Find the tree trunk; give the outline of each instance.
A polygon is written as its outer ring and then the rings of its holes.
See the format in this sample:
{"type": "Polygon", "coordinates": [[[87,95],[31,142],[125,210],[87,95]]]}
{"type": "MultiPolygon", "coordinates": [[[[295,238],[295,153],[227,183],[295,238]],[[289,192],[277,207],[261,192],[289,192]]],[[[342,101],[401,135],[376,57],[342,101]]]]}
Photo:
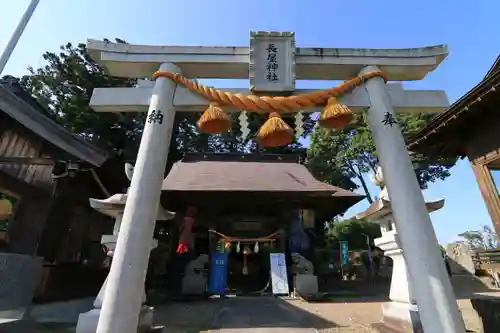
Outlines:
{"type": "Polygon", "coordinates": [[[364,191],[366,195],[366,198],[371,205],[373,202],[373,200],[369,191],[366,183],[361,172],[359,172],[359,168],[358,166],[358,171],[355,170],[354,165],[353,165],[348,161],[346,161],[348,165],[352,172],[356,175],[359,180],[364,191]]]}
{"type": "Polygon", "coordinates": [[[366,198],[369,203],[372,204],[373,202],[373,200],[369,191],[366,183],[362,175],[363,174],[357,174],[357,176],[359,180],[361,183],[363,189],[366,194],[366,198]]]}

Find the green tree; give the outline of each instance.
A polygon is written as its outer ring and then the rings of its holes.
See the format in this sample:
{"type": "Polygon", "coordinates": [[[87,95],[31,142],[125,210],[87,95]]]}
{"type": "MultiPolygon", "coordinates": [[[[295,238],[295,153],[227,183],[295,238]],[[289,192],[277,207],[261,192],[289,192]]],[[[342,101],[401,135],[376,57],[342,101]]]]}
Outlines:
{"type": "Polygon", "coordinates": [[[379,225],[375,223],[369,222],[363,219],[358,219],[355,217],[343,220],[335,220],[328,223],[327,222],[326,233],[327,238],[331,241],[348,241],[350,249],[367,249],[367,236],[372,244],[373,240],[375,238],[381,237],[381,233],[379,225]]]}
{"type": "MultiPolygon", "coordinates": [[[[28,68],[29,74],[22,77],[20,83],[47,111],[52,118],[72,132],[83,137],[104,149],[123,154],[126,159],[135,160],[144,124],[145,115],[141,113],[96,113],[89,105],[93,89],[99,87],[130,87],[136,84],[136,80],[112,77],[90,57],[85,44],[67,44],[60,47],[59,52],[47,52],[42,55],[47,64],[39,69],[28,68]]],[[[240,130],[238,122],[234,120],[232,131],[222,135],[207,135],[198,133],[195,123],[200,114],[190,113],[176,115],[169,155],[169,165],[181,158],[183,153],[192,152],[265,152],[270,153],[305,152],[301,143],[297,141],[286,147],[262,149],[251,138],[243,139],[239,137],[240,130]]],[[[260,125],[266,120],[262,115],[249,114],[250,131],[254,137],[260,125]]],[[[311,132],[314,122],[307,116],[305,120],[305,136],[311,132]]],[[[117,43],[127,43],[122,40],[116,39],[117,43]]],[[[286,119],[290,124],[292,119],[286,119]]]]}
{"type": "Polygon", "coordinates": [[[142,117],[128,113],[96,113],[89,105],[94,87],[129,87],[135,85],[135,80],[112,77],[95,62],[88,53],[85,44],[75,45],[68,43],[60,47],[60,52],[47,52],[42,55],[47,64],[39,69],[28,68],[29,74],[21,77],[20,83],[48,112],[52,118],[72,132],[107,150],[122,153],[128,158],[134,156],[140,139],[144,122],[142,117]]]}
{"type": "MultiPolygon", "coordinates": [[[[360,114],[356,118],[354,122],[342,130],[330,130],[318,127],[311,135],[311,143],[307,153],[308,165],[313,174],[319,179],[328,183],[353,190],[358,188],[357,182],[360,184],[367,196],[367,200],[371,203],[373,201],[365,181],[365,176],[369,173],[374,173],[379,163],[371,132],[364,115],[360,114]]],[[[411,154],[412,159],[421,188],[425,189],[428,183],[440,179],[444,179],[449,176],[449,168],[454,164],[456,160],[432,160],[420,154],[411,154]]],[[[396,115],[405,138],[414,134],[424,127],[434,115],[428,114],[416,114],[407,113],[396,115]]]]}
{"type": "Polygon", "coordinates": [[[500,248],[500,238],[489,226],[483,225],[481,230],[469,230],[459,234],[460,237],[463,238],[470,248],[476,250],[486,250],[500,248]]]}

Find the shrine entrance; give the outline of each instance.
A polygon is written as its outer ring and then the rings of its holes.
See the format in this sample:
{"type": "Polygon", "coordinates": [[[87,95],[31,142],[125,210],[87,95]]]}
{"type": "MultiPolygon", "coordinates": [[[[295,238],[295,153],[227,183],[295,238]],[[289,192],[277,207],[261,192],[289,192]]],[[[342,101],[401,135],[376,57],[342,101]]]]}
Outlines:
{"type": "Polygon", "coordinates": [[[229,254],[228,281],[228,290],[229,294],[244,295],[261,295],[269,292],[268,288],[269,284],[269,254],[264,252],[246,254],[242,252],[237,252],[236,250],[232,250],[229,254]]]}
{"type": "Polygon", "coordinates": [[[277,243],[283,235],[282,231],[278,231],[267,236],[261,237],[240,237],[228,236],[213,230],[208,230],[219,238],[216,251],[228,253],[228,260],[227,293],[237,295],[261,295],[265,293],[270,293],[270,253],[275,251],[282,252],[277,243]]]}
{"type": "MultiPolygon", "coordinates": [[[[376,49],[296,48],[295,34],[290,32],[251,32],[249,47],[189,47],[147,46],[90,41],[86,47],[98,63],[109,70],[110,75],[132,78],[152,77],[152,80],[139,80],[135,88],[103,88],[94,90],[91,105],[96,111],[113,112],[148,112],[120,230],[98,326],[97,333],[132,333],[137,327],[142,285],[144,281],[154,224],[162,189],[162,183],[176,112],[204,112],[197,123],[199,130],[209,134],[222,134],[232,129],[233,123],[229,114],[237,112],[243,144],[248,144],[250,134],[253,130],[259,146],[265,148],[290,145],[304,134],[304,112],[317,112],[318,125],[331,130],[341,130],[356,118],[354,112],[365,113],[390,195],[398,232],[418,307],[410,306],[412,312],[418,310],[425,332],[463,333],[465,330],[441,256],[433,228],[396,116],[396,112],[442,112],[449,104],[443,91],[408,91],[401,83],[391,84],[387,82],[421,80],[438,66],[448,53],[446,46],[405,49],[376,49]],[[250,79],[250,89],[219,89],[200,84],[197,79],[250,79]],[[295,88],[296,80],[342,80],[341,85],[323,90],[301,91],[295,88]],[[248,112],[269,117],[258,130],[250,127],[248,112]],[[294,118],[294,128],[286,122],[294,118]]],[[[301,202],[312,206],[320,201],[296,176],[276,172],[273,176],[285,178],[295,184],[287,191],[301,195],[301,202]]],[[[277,205],[275,188],[268,186],[267,205],[277,205]]],[[[195,196],[202,191],[193,180],[186,183],[194,189],[187,195],[195,196]]],[[[212,179],[205,179],[210,191],[221,194],[212,179]]],[[[281,280],[284,258],[275,256],[281,280]]],[[[247,195],[238,185],[233,197],[243,198],[247,195]]],[[[297,204],[292,197],[281,196],[289,207],[297,204]]],[[[326,184],[314,180],[317,189],[326,184]]],[[[252,201],[241,200],[242,208],[252,201]]],[[[179,184],[175,182],[169,184],[174,188],[179,184]]],[[[330,193],[329,200],[336,196],[330,193]]]]}

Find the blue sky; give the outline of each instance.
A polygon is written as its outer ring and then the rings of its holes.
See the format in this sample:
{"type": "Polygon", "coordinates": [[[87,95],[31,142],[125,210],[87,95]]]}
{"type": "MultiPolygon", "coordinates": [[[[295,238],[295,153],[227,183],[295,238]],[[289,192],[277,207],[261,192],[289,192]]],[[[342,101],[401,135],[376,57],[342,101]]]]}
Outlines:
{"type": "MultiPolygon", "coordinates": [[[[452,103],[479,82],[500,52],[500,22],[498,18],[500,2],[489,0],[440,0],[400,1],[390,0],[327,0],[323,1],[239,0],[91,0],[79,1],[57,0],[42,0],[11,58],[3,74],[22,75],[28,66],[38,67],[45,65],[41,56],[45,50],[57,51],[59,46],[69,41],[80,42],[90,38],[101,39],[118,37],[135,44],[244,46],[248,44],[249,30],[268,30],[295,31],[298,47],[400,48],[447,44],[452,52],[441,66],[422,81],[404,84],[407,88],[430,89],[445,89],[452,103]]],[[[445,180],[431,185],[424,195],[429,199],[446,198],[446,206],[431,216],[440,243],[455,240],[457,234],[467,229],[476,229],[481,225],[491,223],[468,161],[464,159],[452,169],[452,176],[445,180]]],[[[30,0],[15,0],[2,3],[0,38],[0,51],[6,43],[30,0]]],[[[327,87],[327,82],[300,82],[298,87],[327,87]]],[[[363,202],[350,209],[348,215],[361,211],[368,206],[363,202]]],[[[236,82],[237,86],[245,86],[247,82],[236,82]]],[[[372,187],[372,192],[377,195],[377,190],[372,187]]]]}

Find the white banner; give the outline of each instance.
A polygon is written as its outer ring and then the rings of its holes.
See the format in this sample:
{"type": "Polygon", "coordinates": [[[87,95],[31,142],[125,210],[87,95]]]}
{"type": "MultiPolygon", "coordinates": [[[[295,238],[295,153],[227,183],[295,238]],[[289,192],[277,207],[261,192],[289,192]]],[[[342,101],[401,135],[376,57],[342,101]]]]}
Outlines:
{"type": "Polygon", "coordinates": [[[284,253],[270,253],[270,262],[271,276],[272,290],[274,295],[278,295],[289,294],[289,290],[286,261],[284,253]]]}

